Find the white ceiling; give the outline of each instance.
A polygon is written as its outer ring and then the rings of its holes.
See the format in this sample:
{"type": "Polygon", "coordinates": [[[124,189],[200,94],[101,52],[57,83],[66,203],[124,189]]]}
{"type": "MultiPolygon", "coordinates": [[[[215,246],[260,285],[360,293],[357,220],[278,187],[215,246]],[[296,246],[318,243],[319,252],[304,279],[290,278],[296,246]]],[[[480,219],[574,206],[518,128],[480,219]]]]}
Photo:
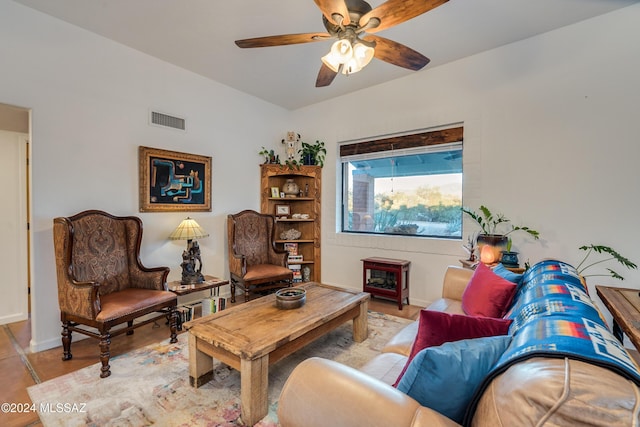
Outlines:
{"type": "MultiPolygon", "coordinates": [[[[415,73],[375,59],[362,71],[347,77],[339,74],[330,87],[316,88],[315,81],[321,64],[320,59],[330,48],[332,41],[253,49],[240,49],[233,42],[237,39],[283,34],[325,31],[319,10],[313,0],[72,0],[13,0],[206,77],[288,109],[295,109],[415,73]]],[[[419,72],[426,73],[433,67],[615,10],[636,3],[640,0],[451,0],[429,12],[377,34],[408,46],[430,58],[431,62],[419,72]]],[[[369,1],[372,7],[380,5],[384,0],[369,1]]]]}

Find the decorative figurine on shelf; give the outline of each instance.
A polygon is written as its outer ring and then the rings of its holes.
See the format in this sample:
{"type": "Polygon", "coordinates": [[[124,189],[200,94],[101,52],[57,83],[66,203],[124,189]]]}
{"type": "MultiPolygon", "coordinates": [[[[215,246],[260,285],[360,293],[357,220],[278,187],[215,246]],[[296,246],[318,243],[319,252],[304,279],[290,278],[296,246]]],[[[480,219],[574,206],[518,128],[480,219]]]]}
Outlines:
{"type": "Polygon", "coordinates": [[[293,131],[288,131],[285,139],[282,139],[281,143],[285,145],[285,152],[287,160],[290,161],[294,160],[297,150],[297,146],[300,141],[301,136],[293,131]]]}
{"type": "Polygon", "coordinates": [[[472,262],[476,261],[476,257],[475,253],[476,249],[476,236],[472,235],[468,236],[468,240],[466,245],[463,245],[463,248],[467,251],[469,255],[468,260],[472,262]]]}

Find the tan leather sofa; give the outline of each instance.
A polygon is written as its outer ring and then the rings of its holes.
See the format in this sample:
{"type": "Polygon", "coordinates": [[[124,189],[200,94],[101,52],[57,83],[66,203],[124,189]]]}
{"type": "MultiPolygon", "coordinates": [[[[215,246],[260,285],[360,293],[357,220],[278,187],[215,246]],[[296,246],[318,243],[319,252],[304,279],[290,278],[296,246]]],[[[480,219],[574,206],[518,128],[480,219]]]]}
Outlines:
{"type": "MultiPolygon", "coordinates": [[[[576,360],[536,357],[516,364],[494,379],[481,397],[471,424],[473,426],[577,426],[581,425],[604,426],[640,426],[640,389],[630,381],[610,370],[576,360]]],[[[382,352],[359,371],[332,361],[318,358],[308,359],[296,367],[284,386],[279,400],[278,415],[282,427],[366,426],[370,427],[431,426],[458,426],[452,420],[420,404],[392,386],[405,364],[418,328],[418,323],[414,322],[398,333],[385,347],[382,352]]],[[[442,298],[430,305],[429,309],[462,314],[461,296],[472,274],[471,270],[452,266],[447,269],[444,279],[442,298]]]]}

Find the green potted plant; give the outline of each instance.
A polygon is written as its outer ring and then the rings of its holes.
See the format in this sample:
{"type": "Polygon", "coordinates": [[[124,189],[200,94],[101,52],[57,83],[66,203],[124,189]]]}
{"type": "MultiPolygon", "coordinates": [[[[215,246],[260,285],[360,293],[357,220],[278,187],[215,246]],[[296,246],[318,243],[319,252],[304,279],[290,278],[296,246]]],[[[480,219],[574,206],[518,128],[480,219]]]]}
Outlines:
{"type": "Polygon", "coordinates": [[[509,267],[519,267],[518,252],[512,250],[512,239],[509,237],[507,237],[506,249],[501,252],[501,262],[504,266],[509,267]]]}
{"type": "Polygon", "coordinates": [[[265,164],[278,164],[280,163],[279,156],[275,154],[274,150],[272,148],[271,150],[267,149],[263,146],[261,152],[260,150],[258,154],[265,157],[265,164]]]}
{"type": "Polygon", "coordinates": [[[301,163],[304,165],[317,165],[323,168],[326,152],[325,143],[317,140],[316,142],[311,144],[303,142],[301,142],[301,148],[299,149],[299,153],[301,157],[301,163]]]}
{"type": "Polygon", "coordinates": [[[482,205],[477,212],[468,208],[463,207],[462,211],[474,220],[479,226],[481,230],[477,237],[477,242],[481,257],[484,246],[488,246],[492,248],[490,253],[486,253],[484,262],[492,263],[501,259],[501,252],[507,250],[507,245],[509,245],[509,252],[511,248],[509,235],[516,231],[524,231],[535,239],[539,239],[539,232],[528,227],[524,226],[514,226],[511,221],[502,214],[494,214],[486,206],[482,205]]]}
{"type": "Polygon", "coordinates": [[[607,267],[608,274],[591,274],[585,275],[584,271],[599,264],[615,260],[616,261],[623,266],[629,269],[637,269],[637,265],[608,246],[590,244],[582,246],[579,249],[587,252],[582,260],[576,268],[578,272],[583,278],[590,277],[599,277],[610,276],[616,279],[623,280],[625,278],[613,270],[607,267]],[[588,260],[593,253],[603,254],[604,258],[598,260],[593,262],[587,263],[587,258],[588,260]]]}

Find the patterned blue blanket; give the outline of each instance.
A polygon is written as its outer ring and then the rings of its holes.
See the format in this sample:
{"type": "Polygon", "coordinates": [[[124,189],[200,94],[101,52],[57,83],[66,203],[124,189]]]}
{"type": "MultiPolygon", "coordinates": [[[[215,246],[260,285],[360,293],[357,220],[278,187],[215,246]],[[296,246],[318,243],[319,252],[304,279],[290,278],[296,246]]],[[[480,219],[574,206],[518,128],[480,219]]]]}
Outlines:
{"type": "Polygon", "coordinates": [[[470,421],[478,401],[484,390],[494,378],[515,363],[534,357],[572,358],[607,368],[633,381],[640,386],[640,369],[621,344],[608,329],[605,321],[589,296],[587,288],[582,283],[574,267],[561,261],[547,260],[532,266],[523,277],[522,283],[516,293],[513,305],[505,317],[514,320],[509,330],[513,338],[510,345],[486,379],[476,392],[465,418],[465,426],[470,421]]]}

